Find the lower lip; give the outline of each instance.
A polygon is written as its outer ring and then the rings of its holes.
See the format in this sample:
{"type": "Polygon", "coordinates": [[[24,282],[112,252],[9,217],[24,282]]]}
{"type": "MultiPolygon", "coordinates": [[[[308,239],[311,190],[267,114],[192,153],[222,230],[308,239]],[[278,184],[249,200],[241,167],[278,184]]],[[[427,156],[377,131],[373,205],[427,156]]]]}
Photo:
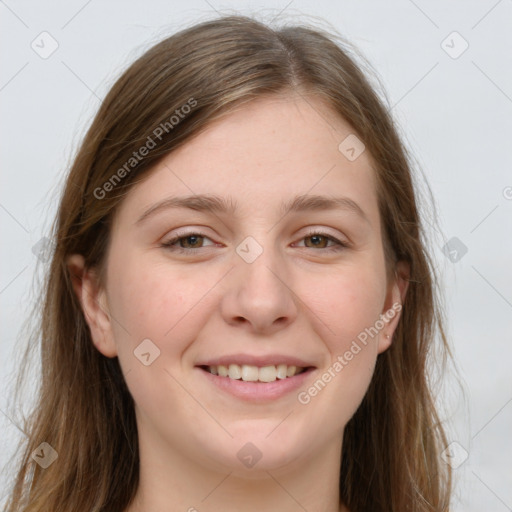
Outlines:
{"type": "Polygon", "coordinates": [[[267,383],[259,382],[246,382],[242,380],[237,380],[212,374],[206,370],[196,367],[199,372],[205,376],[208,381],[222,390],[240,399],[253,402],[261,402],[275,400],[300,388],[310,376],[314,372],[315,368],[311,368],[297,375],[267,383]]]}

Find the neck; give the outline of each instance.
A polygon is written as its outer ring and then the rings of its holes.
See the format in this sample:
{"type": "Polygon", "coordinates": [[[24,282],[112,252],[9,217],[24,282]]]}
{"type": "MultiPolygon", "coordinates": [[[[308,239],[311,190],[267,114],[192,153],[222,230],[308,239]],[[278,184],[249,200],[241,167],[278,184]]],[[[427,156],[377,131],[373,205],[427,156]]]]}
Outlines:
{"type": "Polygon", "coordinates": [[[300,509],[323,512],[348,512],[339,502],[339,484],[342,434],[325,443],[322,450],[313,456],[285,464],[278,468],[258,469],[256,464],[249,472],[241,473],[236,469],[227,467],[214,469],[185,456],[183,452],[160,439],[153,433],[139,438],[140,472],[139,486],[134,500],[124,512],[201,512],[209,510],[222,510],[226,512],[273,510],[284,512],[295,512],[300,509]]]}

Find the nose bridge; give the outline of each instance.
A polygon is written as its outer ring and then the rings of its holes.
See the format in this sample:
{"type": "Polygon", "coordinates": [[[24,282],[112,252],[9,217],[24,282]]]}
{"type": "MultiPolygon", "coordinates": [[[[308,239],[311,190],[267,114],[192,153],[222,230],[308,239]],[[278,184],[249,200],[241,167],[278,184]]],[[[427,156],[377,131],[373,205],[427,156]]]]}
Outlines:
{"type": "Polygon", "coordinates": [[[286,271],[283,267],[283,261],[272,240],[272,233],[262,231],[262,234],[249,235],[238,244],[235,249],[235,268],[230,279],[229,291],[224,298],[223,312],[228,322],[244,319],[258,330],[264,330],[272,327],[278,319],[282,325],[283,319],[290,321],[296,316],[296,307],[292,292],[286,282],[286,271]]]}
{"type": "Polygon", "coordinates": [[[272,241],[272,235],[267,233],[258,236],[259,242],[254,236],[249,235],[236,246],[235,251],[239,260],[236,265],[240,269],[237,273],[244,283],[250,284],[253,286],[258,286],[259,290],[266,290],[266,292],[277,292],[273,287],[281,288],[282,282],[275,276],[278,274],[285,274],[285,270],[281,266],[282,261],[272,241]],[[269,289],[269,284],[272,289],[269,289]]]}

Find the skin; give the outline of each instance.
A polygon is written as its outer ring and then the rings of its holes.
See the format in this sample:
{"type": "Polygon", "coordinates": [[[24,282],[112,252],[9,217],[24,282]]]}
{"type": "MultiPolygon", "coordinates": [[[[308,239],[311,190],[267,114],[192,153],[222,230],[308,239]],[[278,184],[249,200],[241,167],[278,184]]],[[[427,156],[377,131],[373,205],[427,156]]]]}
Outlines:
{"type": "Polygon", "coordinates": [[[399,311],[308,404],[299,403],[296,392],[307,389],[351,347],[351,343],[395,304],[402,303],[407,289],[407,266],[399,262],[396,280],[387,280],[373,168],[367,150],[350,162],[337,147],[354,130],[318,99],[289,96],[259,99],[227,115],[161,161],[146,177],[129,191],[115,214],[107,260],[106,283],[100,283],[94,269],[85,269],[80,254],[69,258],[69,270],[82,278],[75,284],[96,348],[107,357],[118,357],[136,408],[141,461],[139,490],[128,511],[252,511],[271,510],[347,511],[339,502],[339,465],[344,427],[361,403],[371,379],[378,354],[389,348],[400,315],[399,311]],[[249,403],[217,390],[194,365],[201,360],[236,353],[297,355],[318,367],[300,389],[268,403],[249,403]],[[183,209],[163,210],[137,225],[136,220],[150,207],[167,197],[211,193],[236,200],[239,209],[232,215],[183,209]],[[279,214],[281,203],[303,193],[348,196],[364,210],[367,221],[347,209],[279,214]],[[146,367],[134,355],[134,350],[147,337],[160,349],[160,356],[146,367]],[[264,251],[250,264],[234,250],[248,235],[254,238],[264,251]],[[247,442],[253,443],[263,456],[251,469],[242,465],[236,454],[247,442]],[[184,239],[174,245],[190,252],[181,255],[160,245],[178,232],[201,233],[205,239],[184,239]],[[326,251],[337,244],[322,237],[316,246],[307,227],[351,245],[336,252],[326,251]]]}

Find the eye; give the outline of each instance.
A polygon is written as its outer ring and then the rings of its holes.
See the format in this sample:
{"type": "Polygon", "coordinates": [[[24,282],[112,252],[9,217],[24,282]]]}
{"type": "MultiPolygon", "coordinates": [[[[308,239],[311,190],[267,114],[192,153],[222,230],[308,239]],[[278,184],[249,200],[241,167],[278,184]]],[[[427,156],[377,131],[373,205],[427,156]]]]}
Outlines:
{"type": "MultiPolygon", "coordinates": [[[[203,234],[198,232],[193,232],[186,234],[179,234],[169,240],[162,243],[161,246],[165,248],[174,252],[185,253],[195,249],[196,250],[202,248],[200,244],[206,239],[211,240],[203,234]],[[175,247],[176,243],[180,243],[180,247],[175,247]]],[[[209,245],[215,245],[214,243],[209,245]]]]}
{"type": "MultiPolygon", "coordinates": [[[[191,232],[189,233],[181,233],[166,241],[160,244],[162,247],[173,252],[184,254],[193,252],[206,247],[217,245],[213,243],[204,246],[204,240],[212,240],[201,232],[191,232]]],[[[324,252],[333,252],[342,250],[349,247],[349,244],[341,241],[323,232],[312,230],[300,240],[311,241],[303,247],[322,250],[324,252]],[[329,242],[333,245],[328,246],[329,242]]]]}
{"type": "Polygon", "coordinates": [[[306,234],[301,240],[310,240],[310,245],[306,244],[306,248],[319,248],[323,250],[328,252],[339,251],[349,247],[349,244],[341,241],[331,236],[326,233],[313,230],[306,234]],[[330,242],[334,242],[334,246],[327,247],[326,245],[330,242]]]}

